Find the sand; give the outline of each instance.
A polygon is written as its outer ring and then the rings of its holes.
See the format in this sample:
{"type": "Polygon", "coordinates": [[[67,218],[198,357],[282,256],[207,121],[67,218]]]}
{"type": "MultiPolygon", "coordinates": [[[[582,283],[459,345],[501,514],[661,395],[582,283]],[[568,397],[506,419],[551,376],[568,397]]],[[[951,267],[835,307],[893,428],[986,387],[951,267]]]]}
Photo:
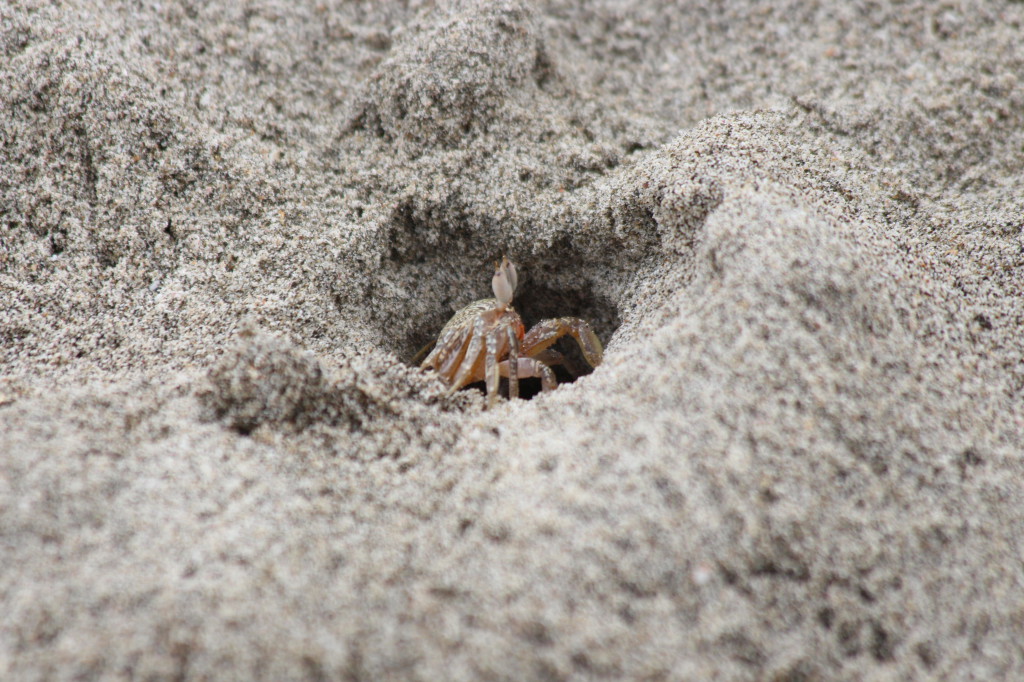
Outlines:
{"type": "Polygon", "coordinates": [[[1021,2],[689,3],[286,3],[48,3],[31,1],[0,5],[0,672],[3,680],[137,679],[474,679],[815,680],[1006,679],[1024,674],[1024,10],[1021,2]],[[488,295],[492,261],[505,253],[520,269],[516,305],[528,321],[571,314],[589,320],[606,346],[603,365],[557,390],[486,411],[479,391],[454,394],[408,362],[462,305],[488,295]]]}

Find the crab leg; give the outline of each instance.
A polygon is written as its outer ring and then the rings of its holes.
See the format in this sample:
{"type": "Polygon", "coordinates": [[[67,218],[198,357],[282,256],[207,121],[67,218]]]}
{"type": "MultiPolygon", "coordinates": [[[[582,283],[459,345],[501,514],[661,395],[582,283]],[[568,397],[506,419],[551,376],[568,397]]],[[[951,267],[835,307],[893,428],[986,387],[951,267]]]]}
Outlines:
{"type": "Polygon", "coordinates": [[[448,341],[448,347],[445,353],[432,363],[432,366],[448,381],[452,380],[464,357],[472,335],[471,329],[468,333],[464,333],[461,338],[448,341]]]}
{"type": "MultiPolygon", "coordinates": [[[[543,391],[549,391],[555,388],[557,384],[554,374],[548,366],[541,362],[532,358],[526,357],[519,357],[517,365],[517,379],[536,377],[541,378],[543,391]]],[[[510,372],[509,361],[503,361],[498,364],[501,376],[508,377],[511,385],[512,379],[510,372]]]]}
{"type": "Polygon", "coordinates": [[[585,321],[578,318],[568,317],[542,320],[527,332],[522,343],[522,354],[533,357],[544,351],[560,338],[568,334],[574,337],[581,349],[586,360],[594,368],[601,363],[603,356],[603,349],[600,341],[585,321]]]}
{"type": "Polygon", "coordinates": [[[432,366],[436,359],[445,353],[444,346],[436,342],[433,348],[428,355],[424,358],[420,364],[420,368],[426,368],[432,366]]]}
{"type": "Polygon", "coordinates": [[[421,363],[421,367],[426,368],[432,366],[436,367],[441,366],[451,361],[451,355],[458,355],[458,352],[464,348],[464,343],[454,348],[452,346],[452,341],[456,335],[462,331],[458,329],[454,329],[445,333],[435,344],[433,349],[421,363]]]}
{"type": "Polygon", "coordinates": [[[485,378],[487,394],[487,404],[489,409],[494,407],[497,403],[498,395],[498,390],[500,382],[499,371],[497,364],[498,348],[500,340],[500,330],[494,329],[487,333],[486,338],[485,373],[485,378]]]}
{"type": "Polygon", "coordinates": [[[485,335],[484,330],[485,322],[483,317],[478,317],[474,324],[472,335],[469,341],[467,350],[459,368],[448,390],[448,394],[452,394],[468,382],[472,381],[471,372],[478,359],[485,335]]]}
{"type": "Polygon", "coordinates": [[[518,378],[519,342],[515,331],[510,324],[506,328],[509,346],[507,363],[508,389],[508,395],[510,401],[518,398],[518,378]]]}

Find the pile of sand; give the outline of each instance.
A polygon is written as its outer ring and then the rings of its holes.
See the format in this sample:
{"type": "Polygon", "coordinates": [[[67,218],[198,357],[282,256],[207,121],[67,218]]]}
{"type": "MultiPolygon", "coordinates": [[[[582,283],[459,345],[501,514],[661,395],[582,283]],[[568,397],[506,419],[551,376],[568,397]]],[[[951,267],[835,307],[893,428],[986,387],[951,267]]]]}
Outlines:
{"type": "Polygon", "coordinates": [[[1015,2],[867,3],[729,2],[688,6],[481,2],[406,7],[272,0],[244,5],[15,3],[0,11],[0,677],[13,680],[100,677],[319,679],[812,679],[1005,678],[1024,669],[1024,316],[1024,5],[1015,2]],[[527,320],[574,314],[590,321],[607,347],[603,366],[554,392],[487,411],[472,390],[448,397],[435,378],[405,364],[460,306],[488,294],[491,261],[505,252],[519,265],[517,306],[527,320]]]}

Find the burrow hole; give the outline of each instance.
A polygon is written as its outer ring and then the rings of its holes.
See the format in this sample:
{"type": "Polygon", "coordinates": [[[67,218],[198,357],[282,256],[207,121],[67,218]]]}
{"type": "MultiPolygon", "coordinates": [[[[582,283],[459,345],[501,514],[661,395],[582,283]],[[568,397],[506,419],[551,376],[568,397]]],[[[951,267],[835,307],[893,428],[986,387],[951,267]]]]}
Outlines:
{"type": "MultiPolygon", "coordinates": [[[[605,347],[620,325],[617,307],[609,298],[593,293],[585,279],[574,280],[575,284],[570,285],[563,283],[567,278],[564,272],[555,277],[541,268],[522,265],[520,269],[521,276],[513,306],[520,315],[527,330],[543,319],[562,317],[577,317],[587,321],[605,347]]],[[[552,366],[559,385],[572,382],[592,372],[576,342],[571,336],[564,336],[552,347],[566,358],[565,364],[552,366]]],[[[461,306],[454,306],[450,313],[446,310],[443,318],[431,319],[418,327],[408,346],[410,359],[425,347],[433,343],[444,324],[461,306]]],[[[542,390],[540,379],[526,378],[519,381],[519,398],[530,399],[542,390]]],[[[481,380],[464,388],[486,393],[485,383],[481,380]]],[[[501,379],[500,395],[508,396],[507,379],[501,379]]]]}

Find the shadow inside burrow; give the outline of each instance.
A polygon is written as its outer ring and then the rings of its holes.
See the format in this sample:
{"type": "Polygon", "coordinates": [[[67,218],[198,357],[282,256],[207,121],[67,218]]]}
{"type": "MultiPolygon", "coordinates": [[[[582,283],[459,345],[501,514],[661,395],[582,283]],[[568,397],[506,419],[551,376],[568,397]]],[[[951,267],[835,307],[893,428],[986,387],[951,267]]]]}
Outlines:
{"type": "MultiPolygon", "coordinates": [[[[347,300],[376,333],[377,346],[411,365],[418,365],[452,316],[475,301],[493,297],[491,284],[495,263],[505,255],[516,264],[519,282],[512,302],[527,329],[544,319],[573,317],[585,320],[606,347],[622,323],[615,292],[626,291],[637,273],[639,262],[649,255],[650,249],[594,248],[592,233],[585,242],[566,227],[553,239],[550,230],[537,225],[509,244],[510,227],[453,199],[442,201],[408,198],[393,205],[371,234],[371,248],[376,257],[366,265],[363,274],[368,286],[347,300]],[[546,234],[543,240],[530,240],[530,234],[546,234]]],[[[560,384],[592,372],[573,337],[564,337],[554,348],[568,359],[565,366],[553,369],[560,384]]],[[[522,395],[535,393],[527,379],[522,395]]]]}
{"type": "MultiPolygon", "coordinates": [[[[366,275],[371,284],[359,305],[370,313],[370,319],[381,331],[380,337],[387,349],[410,364],[423,348],[436,340],[442,328],[455,313],[475,301],[493,297],[491,282],[496,262],[506,255],[516,264],[519,282],[512,302],[528,329],[544,318],[577,317],[587,321],[604,345],[620,325],[616,302],[597,292],[594,284],[615,272],[620,255],[613,251],[589,259],[568,237],[556,240],[545,249],[524,254],[495,242],[504,231],[498,224],[483,224],[465,215],[458,205],[414,205],[409,200],[396,205],[378,231],[376,248],[381,257],[366,275]],[[404,300],[394,295],[397,291],[406,294],[404,300]],[[376,301],[386,295],[390,300],[376,301]]],[[[628,267],[619,274],[626,276],[635,269],[628,267]]],[[[571,360],[574,352],[566,349],[571,360]]]]}

